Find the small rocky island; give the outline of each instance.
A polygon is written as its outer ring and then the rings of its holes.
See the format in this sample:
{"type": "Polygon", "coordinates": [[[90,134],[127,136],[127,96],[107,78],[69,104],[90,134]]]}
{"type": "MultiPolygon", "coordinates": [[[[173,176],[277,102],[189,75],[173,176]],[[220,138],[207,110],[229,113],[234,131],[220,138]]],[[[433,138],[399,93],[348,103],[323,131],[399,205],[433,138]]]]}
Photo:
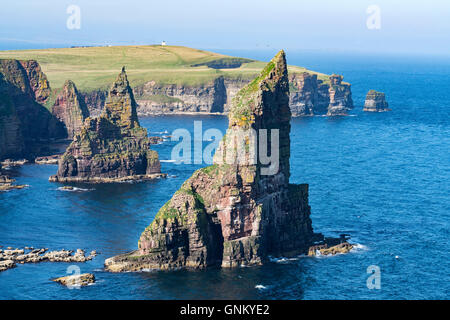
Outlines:
{"type": "Polygon", "coordinates": [[[369,92],[367,93],[363,111],[372,112],[382,112],[391,111],[385,98],[385,94],[384,93],[373,90],[369,90],[369,92]]]}
{"type": "MultiPolygon", "coordinates": [[[[256,79],[239,91],[234,100],[229,115],[229,124],[226,137],[242,138],[241,134],[251,130],[270,129],[279,129],[279,165],[277,171],[269,175],[262,175],[262,169],[268,167],[259,161],[247,161],[231,164],[224,160],[228,151],[235,147],[229,144],[233,139],[224,139],[215,155],[213,165],[197,170],[159,211],[154,220],[141,235],[136,251],[110,258],[105,261],[105,269],[112,272],[135,271],[146,269],[206,268],[211,266],[232,267],[261,264],[273,257],[307,254],[314,255],[316,252],[330,247],[323,235],[313,232],[308,201],[308,184],[289,184],[290,170],[290,130],[291,112],[289,106],[289,84],[285,53],[282,51],[277,54],[256,79]]],[[[330,254],[347,252],[353,247],[344,240],[338,240],[331,245],[340,245],[338,250],[328,250],[330,254]]]]}
{"type": "MultiPolygon", "coordinates": [[[[48,180],[55,182],[87,182],[91,183],[154,179],[165,175],[160,173],[160,164],[157,152],[150,149],[150,143],[146,129],[140,126],[136,110],[137,106],[124,67],[111,88],[102,114],[97,118],[86,117],[80,130],[74,130],[75,134],[73,141],[59,161],[58,173],[48,180]]],[[[76,97],[76,92],[69,82],[68,87],[69,93],[62,96],[76,97]]],[[[84,115],[82,109],[77,108],[79,115],[78,119],[84,115]]],[[[80,100],[70,98],[75,102],[80,100]]]]}
{"type": "Polygon", "coordinates": [[[2,173],[2,165],[0,162],[0,191],[7,191],[17,189],[22,189],[28,186],[25,185],[18,185],[14,184],[15,180],[11,178],[7,175],[2,173]]]}

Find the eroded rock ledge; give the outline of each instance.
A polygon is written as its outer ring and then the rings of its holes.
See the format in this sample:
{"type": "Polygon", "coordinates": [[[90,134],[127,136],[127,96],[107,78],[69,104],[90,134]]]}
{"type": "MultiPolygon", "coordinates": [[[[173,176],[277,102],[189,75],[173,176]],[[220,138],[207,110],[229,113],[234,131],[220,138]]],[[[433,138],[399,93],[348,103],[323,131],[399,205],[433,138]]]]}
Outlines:
{"type": "Polygon", "coordinates": [[[214,165],[196,171],[158,212],[154,220],[141,235],[138,245],[138,250],[105,260],[105,270],[116,272],[149,269],[204,268],[212,266],[233,267],[245,265],[258,265],[268,261],[269,257],[292,256],[308,253],[311,246],[325,244],[323,235],[313,232],[308,201],[308,184],[290,184],[290,128],[291,112],[289,106],[289,83],[285,55],[282,50],[272,60],[257,78],[237,93],[229,113],[229,128],[214,157],[214,165]],[[279,129],[279,165],[275,171],[267,175],[262,173],[267,167],[258,160],[253,162],[248,154],[239,162],[230,162],[228,156],[236,147],[231,143],[235,138],[248,146],[251,142],[246,136],[252,129],[279,129]]]}
{"type": "Polygon", "coordinates": [[[129,84],[124,67],[110,90],[103,113],[97,118],[88,117],[79,131],[77,130],[73,141],[59,161],[58,171],[55,176],[50,177],[49,181],[60,182],[109,182],[153,179],[166,176],[160,173],[160,164],[157,152],[150,149],[151,142],[147,136],[147,130],[139,124],[133,92],[129,84]]]}

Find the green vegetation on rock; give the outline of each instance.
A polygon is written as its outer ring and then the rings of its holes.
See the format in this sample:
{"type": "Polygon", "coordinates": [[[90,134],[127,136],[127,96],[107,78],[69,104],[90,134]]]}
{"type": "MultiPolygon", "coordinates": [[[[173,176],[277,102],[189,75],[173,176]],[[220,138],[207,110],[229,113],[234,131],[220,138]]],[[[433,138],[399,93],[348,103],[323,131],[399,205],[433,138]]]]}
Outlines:
{"type": "MultiPolygon", "coordinates": [[[[169,46],[149,45],[143,46],[89,47],[28,50],[18,50],[0,51],[0,58],[29,59],[33,59],[38,61],[51,84],[52,88],[57,89],[61,88],[67,79],[74,81],[81,92],[89,92],[97,90],[107,90],[116,77],[117,70],[126,65],[132,88],[150,81],[154,81],[160,84],[178,84],[190,86],[195,86],[210,83],[222,75],[225,79],[242,80],[250,80],[259,74],[267,63],[263,62],[233,57],[211,52],[179,46],[169,46]],[[235,68],[213,69],[221,64],[227,66],[234,65],[238,62],[242,62],[241,66],[235,68]]],[[[318,78],[327,81],[328,75],[313,72],[301,67],[291,66],[289,70],[291,74],[305,72],[305,71],[318,74],[318,78]]]]}

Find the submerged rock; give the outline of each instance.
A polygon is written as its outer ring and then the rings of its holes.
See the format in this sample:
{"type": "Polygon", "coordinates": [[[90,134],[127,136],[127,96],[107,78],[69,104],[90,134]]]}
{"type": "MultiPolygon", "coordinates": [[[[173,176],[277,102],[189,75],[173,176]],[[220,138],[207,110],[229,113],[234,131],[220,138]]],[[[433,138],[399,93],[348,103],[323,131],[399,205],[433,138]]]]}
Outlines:
{"type": "Polygon", "coordinates": [[[79,132],[75,135],[74,139],[60,160],[57,175],[50,177],[50,181],[67,182],[109,182],[142,179],[151,179],[163,176],[160,172],[160,164],[157,152],[150,149],[150,142],[147,136],[147,130],[140,126],[136,111],[136,104],[124,67],[110,89],[104,112],[97,118],[87,118],[79,132]]]}
{"type": "Polygon", "coordinates": [[[210,266],[235,267],[243,265],[257,265],[269,260],[269,256],[291,256],[308,253],[309,247],[316,241],[323,240],[323,236],[313,232],[308,201],[308,184],[289,184],[290,170],[290,120],[288,72],[284,52],[280,51],[258,77],[236,95],[229,113],[229,128],[214,157],[214,165],[196,171],[159,211],[150,226],[142,233],[136,251],[105,260],[105,269],[114,272],[148,269],[203,268],[210,266]],[[271,151],[280,153],[276,159],[277,165],[270,166],[267,162],[262,163],[261,157],[255,159],[249,150],[267,141],[258,136],[268,128],[268,147],[279,142],[279,148],[271,151]],[[234,141],[241,144],[245,153],[239,160],[234,141]],[[270,128],[279,133],[279,139],[275,138],[277,133],[271,133],[270,128]]]}
{"type": "Polygon", "coordinates": [[[363,111],[372,112],[380,112],[391,111],[385,98],[385,94],[381,92],[378,92],[374,90],[370,90],[367,94],[365,102],[363,111]]]}
{"type": "Polygon", "coordinates": [[[86,118],[89,117],[89,112],[83,97],[79,94],[75,84],[71,80],[67,80],[58,95],[52,109],[52,113],[61,121],[64,123],[67,130],[68,138],[72,139],[81,128],[86,118]]]}
{"type": "Polygon", "coordinates": [[[85,274],[76,275],[72,275],[58,278],[52,280],[66,286],[71,287],[87,286],[87,285],[95,283],[95,277],[94,275],[89,273],[85,273],[85,274]]]}

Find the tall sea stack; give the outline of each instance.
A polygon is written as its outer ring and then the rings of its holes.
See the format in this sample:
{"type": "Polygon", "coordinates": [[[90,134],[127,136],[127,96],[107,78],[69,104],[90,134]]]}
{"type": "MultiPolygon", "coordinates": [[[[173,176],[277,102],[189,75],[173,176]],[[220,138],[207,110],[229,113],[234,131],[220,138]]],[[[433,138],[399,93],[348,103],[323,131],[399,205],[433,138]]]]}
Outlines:
{"type": "Polygon", "coordinates": [[[82,127],[75,135],[74,139],[60,160],[57,175],[50,177],[50,181],[61,182],[109,182],[142,179],[152,179],[162,176],[157,152],[150,149],[150,145],[146,129],[140,126],[136,111],[136,104],[124,67],[110,89],[103,113],[97,118],[86,118],[82,127]]]}
{"type": "Polygon", "coordinates": [[[256,79],[239,91],[233,101],[229,114],[229,128],[214,157],[214,164],[196,171],[159,211],[150,226],[142,233],[136,251],[105,260],[105,268],[111,272],[134,271],[145,269],[203,268],[211,266],[234,267],[244,265],[258,265],[268,260],[269,256],[290,256],[307,253],[314,241],[323,239],[323,235],[313,233],[308,200],[308,184],[289,184],[290,132],[289,84],[285,53],[281,50],[256,79]],[[243,143],[245,150],[267,143],[266,147],[270,150],[272,145],[279,141],[278,165],[270,166],[247,154],[239,161],[230,161],[230,155],[237,155],[234,142],[243,143]],[[258,135],[266,129],[268,141],[258,135]],[[278,132],[279,138],[271,134],[271,128],[278,132]]]}

